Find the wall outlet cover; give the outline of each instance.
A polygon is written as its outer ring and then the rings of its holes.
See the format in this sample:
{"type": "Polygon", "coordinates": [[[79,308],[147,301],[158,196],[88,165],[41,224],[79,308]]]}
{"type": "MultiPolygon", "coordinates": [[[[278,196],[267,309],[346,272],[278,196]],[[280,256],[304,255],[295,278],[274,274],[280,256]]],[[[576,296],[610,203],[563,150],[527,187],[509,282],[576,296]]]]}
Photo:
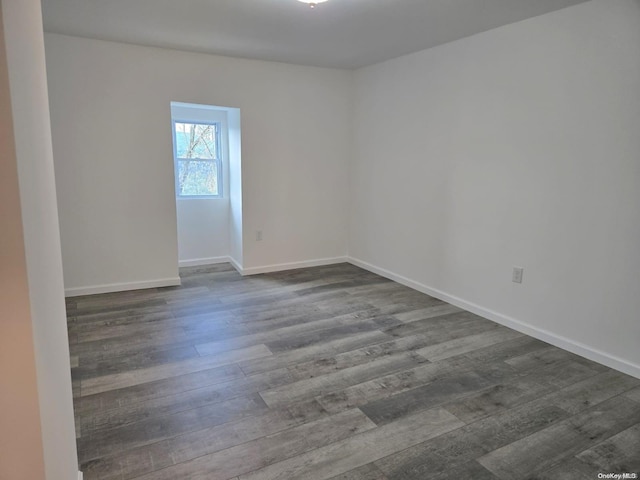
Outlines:
{"type": "Polygon", "coordinates": [[[513,267],[512,282],[516,283],[521,284],[523,280],[523,274],[524,268],[522,267],[513,267]]]}

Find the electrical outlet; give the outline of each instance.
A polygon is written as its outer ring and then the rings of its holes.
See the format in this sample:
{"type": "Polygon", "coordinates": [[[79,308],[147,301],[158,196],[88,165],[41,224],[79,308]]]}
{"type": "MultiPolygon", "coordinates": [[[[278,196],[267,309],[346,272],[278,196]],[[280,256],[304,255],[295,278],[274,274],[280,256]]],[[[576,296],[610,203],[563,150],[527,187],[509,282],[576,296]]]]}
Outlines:
{"type": "Polygon", "coordinates": [[[263,235],[262,237],[262,232],[261,230],[257,230],[256,233],[256,241],[262,241],[263,235]]]}
{"type": "Polygon", "coordinates": [[[521,284],[523,281],[523,274],[524,268],[522,267],[513,267],[512,280],[513,283],[516,283],[521,284]]]}

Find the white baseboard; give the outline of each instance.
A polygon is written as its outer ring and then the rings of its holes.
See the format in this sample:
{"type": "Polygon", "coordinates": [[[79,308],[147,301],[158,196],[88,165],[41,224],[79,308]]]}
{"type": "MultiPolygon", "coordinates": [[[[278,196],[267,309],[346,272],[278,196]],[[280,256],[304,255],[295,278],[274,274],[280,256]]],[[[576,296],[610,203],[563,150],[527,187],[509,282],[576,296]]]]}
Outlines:
{"type": "Polygon", "coordinates": [[[115,292],[135,290],[172,286],[177,286],[181,284],[181,281],[179,277],[171,278],[144,281],[119,283],[82,287],[65,289],[65,297],[71,297],[115,292]]]}
{"type": "Polygon", "coordinates": [[[269,265],[257,267],[243,268],[237,270],[244,276],[282,271],[319,266],[330,265],[340,263],[344,263],[348,261],[347,257],[336,257],[319,259],[304,261],[288,263],[269,265]]]}
{"type": "Polygon", "coordinates": [[[570,352],[640,379],[640,366],[619,357],[573,340],[544,329],[539,328],[450,294],[415,281],[403,276],[352,257],[347,257],[347,261],[354,265],[441,300],[517,331],[523,333],[570,352]]]}
{"type": "Polygon", "coordinates": [[[196,259],[184,260],[179,261],[179,267],[186,267],[201,266],[217,264],[224,263],[230,263],[230,257],[226,256],[221,256],[219,257],[200,258],[196,259]]]}
{"type": "Polygon", "coordinates": [[[230,256],[228,259],[232,266],[242,275],[243,268],[241,264],[237,260],[230,256]]]}
{"type": "Polygon", "coordinates": [[[83,480],[83,475],[82,471],[78,471],[78,480],[83,480]]]}

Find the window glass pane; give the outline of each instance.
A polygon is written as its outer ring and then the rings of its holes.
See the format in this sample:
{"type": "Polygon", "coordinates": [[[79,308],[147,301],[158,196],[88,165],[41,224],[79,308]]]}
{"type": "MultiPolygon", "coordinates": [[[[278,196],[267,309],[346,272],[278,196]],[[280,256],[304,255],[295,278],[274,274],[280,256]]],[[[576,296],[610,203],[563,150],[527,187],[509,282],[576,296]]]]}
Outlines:
{"type": "Polygon", "coordinates": [[[207,125],[204,124],[180,123],[175,122],[176,151],[176,157],[182,158],[218,159],[217,130],[217,125],[213,124],[207,125]]]}
{"type": "Polygon", "coordinates": [[[219,195],[218,180],[218,171],[216,162],[191,160],[178,160],[178,195],[183,196],[212,195],[219,195]]]}

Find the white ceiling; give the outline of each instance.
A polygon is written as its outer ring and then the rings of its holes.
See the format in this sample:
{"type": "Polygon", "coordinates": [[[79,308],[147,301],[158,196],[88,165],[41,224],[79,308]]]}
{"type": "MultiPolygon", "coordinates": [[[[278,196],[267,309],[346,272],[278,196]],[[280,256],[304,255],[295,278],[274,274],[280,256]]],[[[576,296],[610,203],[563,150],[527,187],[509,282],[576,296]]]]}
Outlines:
{"type": "Polygon", "coordinates": [[[312,9],[296,0],[42,0],[45,30],[50,32],[153,46],[299,64],[343,68],[357,68],[441,44],[504,25],[580,3],[586,0],[331,0],[312,9]]]}

